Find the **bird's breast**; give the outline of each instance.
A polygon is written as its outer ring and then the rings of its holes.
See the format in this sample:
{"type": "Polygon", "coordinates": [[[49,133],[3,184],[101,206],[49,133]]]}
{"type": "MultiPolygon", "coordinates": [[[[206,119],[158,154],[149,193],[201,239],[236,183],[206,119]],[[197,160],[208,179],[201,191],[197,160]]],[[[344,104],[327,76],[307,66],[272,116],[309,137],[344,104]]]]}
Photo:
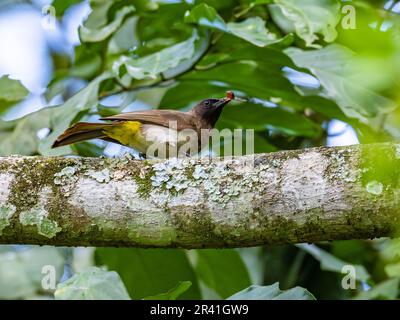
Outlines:
{"type": "Polygon", "coordinates": [[[167,158],[174,156],[180,156],[193,155],[198,153],[202,147],[201,140],[201,135],[196,131],[192,129],[177,130],[173,128],[169,128],[151,124],[143,124],[137,121],[126,121],[107,128],[103,131],[107,136],[117,141],[121,144],[128,146],[134,149],[151,157],[167,158]]]}

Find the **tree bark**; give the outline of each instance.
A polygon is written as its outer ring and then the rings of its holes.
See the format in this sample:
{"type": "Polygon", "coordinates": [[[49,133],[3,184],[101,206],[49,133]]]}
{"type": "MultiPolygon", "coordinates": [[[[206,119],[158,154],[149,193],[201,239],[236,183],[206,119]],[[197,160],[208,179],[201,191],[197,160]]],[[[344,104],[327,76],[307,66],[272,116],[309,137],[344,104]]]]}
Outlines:
{"type": "Polygon", "coordinates": [[[27,157],[16,156],[0,158],[0,243],[82,246],[176,247],[184,248],[235,247],[321,241],[340,239],[362,239],[396,235],[399,219],[400,197],[400,144],[376,144],[331,148],[317,148],[229,158],[178,159],[141,161],[126,157],[116,159],[94,158],[27,157]]]}

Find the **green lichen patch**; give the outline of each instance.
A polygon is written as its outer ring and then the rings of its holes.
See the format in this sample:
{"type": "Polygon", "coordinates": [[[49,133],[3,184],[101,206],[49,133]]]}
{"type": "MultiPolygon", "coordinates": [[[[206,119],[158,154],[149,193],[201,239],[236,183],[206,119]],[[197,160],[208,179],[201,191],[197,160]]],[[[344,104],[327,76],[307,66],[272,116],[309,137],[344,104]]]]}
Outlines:
{"type": "Polygon", "coordinates": [[[379,195],[382,193],[383,189],[383,184],[377,181],[374,180],[367,183],[366,188],[367,192],[375,195],[379,195]]]}
{"type": "Polygon", "coordinates": [[[48,238],[53,238],[56,234],[62,230],[58,225],[56,221],[53,221],[48,218],[48,214],[47,210],[34,208],[32,210],[26,211],[21,212],[19,218],[20,223],[25,226],[36,225],[38,233],[48,238]]]}
{"type": "Polygon", "coordinates": [[[106,183],[110,181],[111,179],[110,173],[109,169],[105,168],[100,171],[92,170],[90,170],[86,173],[85,174],[100,183],[106,183]]]}
{"type": "Polygon", "coordinates": [[[182,160],[177,158],[173,158],[162,162],[160,162],[153,165],[153,170],[154,174],[150,178],[152,187],[161,189],[166,190],[174,191],[178,192],[183,191],[189,187],[191,180],[187,177],[184,164],[182,160]]]}
{"type": "Polygon", "coordinates": [[[68,166],[64,168],[61,171],[54,174],[54,184],[57,185],[64,185],[67,183],[69,183],[76,180],[76,179],[75,175],[78,170],[76,166],[68,166]]]}
{"type": "Polygon", "coordinates": [[[8,226],[11,224],[11,219],[14,214],[16,210],[15,206],[11,205],[0,205],[0,235],[1,235],[3,230],[8,226]]]}
{"type": "Polygon", "coordinates": [[[15,176],[10,186],[10,193],[7,202],[15,206],[18,213],[19,212],[26,211],[35,206],[39,200],[40,192],[43,188],[48,187],[52,190],[57,189],[57,186],[54,181],[54,175],[59,172],[64,168],[75,164],[75,162],[71,159],[49,158],[27,157],[17,161],[9,168],[10,172],[15,176]]]}

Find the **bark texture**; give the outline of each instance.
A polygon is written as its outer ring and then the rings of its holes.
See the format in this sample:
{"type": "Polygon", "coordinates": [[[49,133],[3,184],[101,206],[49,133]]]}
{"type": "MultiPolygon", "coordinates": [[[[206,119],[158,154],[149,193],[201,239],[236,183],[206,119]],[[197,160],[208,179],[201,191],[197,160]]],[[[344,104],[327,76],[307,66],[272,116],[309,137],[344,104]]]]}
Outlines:
{"type": "Polygon", "coordinates": [[[400,214],[400,146],[394,143],[334,148],[317,148],[223,159],[171,159],[163,161],[141,161],[125,157],[116,159],[43,157],[0,157],[0,243],[41,244],[76,246],[114,246],[195,248],[214,247],[238,247],[319,241],[339,239],[369,238],[396,235],[400,214]]]}

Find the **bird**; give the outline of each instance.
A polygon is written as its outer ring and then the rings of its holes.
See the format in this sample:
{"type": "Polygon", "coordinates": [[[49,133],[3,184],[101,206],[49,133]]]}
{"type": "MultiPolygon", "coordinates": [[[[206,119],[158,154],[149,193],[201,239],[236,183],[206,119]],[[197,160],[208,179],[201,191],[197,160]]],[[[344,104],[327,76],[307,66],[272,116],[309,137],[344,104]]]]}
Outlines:
{"type": "Polygon", "coordinates": [[[209,137],[222,112],[224,106],[235,98],[233,91],[227,91],[226,97],[218,99],[211,98],[203,100],[189,111],[163,110],[146,110],[123,113],[98,119],[109,122],[99,123],[79,122],[73,125],[58,137],[53,144],[52,148],[64,146],[79,142],[97,138],[129,147],[137,151],[141,158],[169,158],[175,156],[190,156],[199,153],[208,142],[209,137]]]}

